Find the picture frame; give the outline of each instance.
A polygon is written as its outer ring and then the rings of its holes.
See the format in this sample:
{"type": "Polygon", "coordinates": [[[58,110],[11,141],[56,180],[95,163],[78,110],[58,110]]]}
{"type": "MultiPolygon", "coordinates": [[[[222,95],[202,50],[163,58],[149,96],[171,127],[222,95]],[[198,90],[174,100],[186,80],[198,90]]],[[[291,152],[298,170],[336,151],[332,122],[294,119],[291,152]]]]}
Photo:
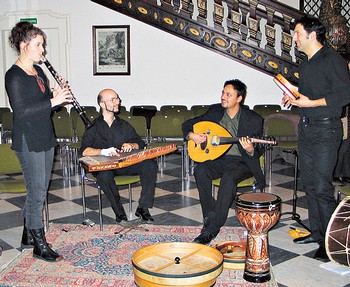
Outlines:
{"type": "Polygon", "coordinates": [[[113,26],[92,26],[93,50],[93,75],[131,75],[130,58],[130,25],[115,25],[113,26]]]}

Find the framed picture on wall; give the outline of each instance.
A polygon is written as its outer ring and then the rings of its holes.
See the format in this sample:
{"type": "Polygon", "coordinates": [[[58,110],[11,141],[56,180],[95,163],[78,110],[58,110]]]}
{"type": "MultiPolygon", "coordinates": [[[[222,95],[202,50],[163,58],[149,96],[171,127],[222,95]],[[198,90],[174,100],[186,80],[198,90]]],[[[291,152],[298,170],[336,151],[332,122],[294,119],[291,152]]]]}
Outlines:
{"type": "Polygon", "coordinates": [[[92,26],[93,46],[93,75],[130,75],[130,28],[129,24],[124,26],[92,26]]]}

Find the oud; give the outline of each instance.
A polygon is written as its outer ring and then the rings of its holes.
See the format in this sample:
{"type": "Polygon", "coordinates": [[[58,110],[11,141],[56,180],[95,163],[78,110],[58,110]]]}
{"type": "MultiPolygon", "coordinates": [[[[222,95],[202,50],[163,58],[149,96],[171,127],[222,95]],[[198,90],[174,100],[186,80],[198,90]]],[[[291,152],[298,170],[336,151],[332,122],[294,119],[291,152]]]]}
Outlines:
{"type": "MultiPolygon", "coordinates": [[[[219,125],[213,122],[207,121],[202,121],[194,124],[193,129],[194,133],[198,133],[205,134],[207,138],[203,143],[197,144],[191,140],[188,141],[188,151],[190,158],[194,161],[199,162],[203,162],[207,160],[213,160],[219,157],[225,153],[233,144],[239,142],[239,138],[233,137],[226,129],[219,125]]],[[[248,137],[249,141],[255,144],[269,145],[271,146],[278,144],[273,140],[268,140],[248,137]]]]}

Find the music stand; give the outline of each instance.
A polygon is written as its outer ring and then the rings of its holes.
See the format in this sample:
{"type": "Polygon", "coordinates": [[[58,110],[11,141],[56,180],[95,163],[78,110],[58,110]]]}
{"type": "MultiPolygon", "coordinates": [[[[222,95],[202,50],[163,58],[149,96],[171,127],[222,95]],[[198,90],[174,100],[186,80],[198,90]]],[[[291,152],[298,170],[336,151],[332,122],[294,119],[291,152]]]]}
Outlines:
{"type": "Polygon", "coordinates": [[[289,114],[279,113],[278,114],[270,115],[265,117],[264,128],[265,134],[271,136],[276,139],[277,145],[269,147],[269,185],[272,186],[272,152],[274,148],[277,148],[283,152],[292,154],[294,157],[294,176],[293,199],[293,207],[292,212],[285,212],[280,215],[291,214],[293,219],[306,229],[309,230],[300,220],[300,215],[296,212],[297,200],[298,197],[297,192],[298,158],[297,148],[298,148],[296,127],[295,122],[297,116],[289,114]]]}
{"type": "Polygon", "coordinates": [[[298,167],[298,155],[297,150],[293,149],[289,150],[285,149],[281,150],[284,152],[293,154],[295,158],[294,165],[294,183],[293,192],[292,207],[292,211],[290,212],[285,212],[281,213],[281,216],[291,214],[291,219],[295,221],[300,225],[310,232],[312,231],[301,221],[301,217],[300,216],[297,212],[296,210],[297,206],[297,201],[298,197],[297,192],[297,187],[298,167]]]}

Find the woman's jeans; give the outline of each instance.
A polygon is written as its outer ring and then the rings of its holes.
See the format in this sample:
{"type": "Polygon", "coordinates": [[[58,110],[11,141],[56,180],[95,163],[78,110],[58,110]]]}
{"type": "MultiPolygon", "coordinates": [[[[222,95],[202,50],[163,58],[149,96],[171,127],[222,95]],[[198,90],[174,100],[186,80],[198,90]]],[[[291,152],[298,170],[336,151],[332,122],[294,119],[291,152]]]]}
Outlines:
{"type": "Polygon", "coordinates": [[[16,151],[17,156],[21,165],[26,185],[27,193],[26,199],[22,213],[23,216],[26,220],[26,227],[29,229],[41,229],[43,226],[43,221],[42,212],[46,197],[52,170],[54,154],[54,147],[47,151],[37,152],[29,152],[27,146],[24,142],[23,152],[16,151]]]}

